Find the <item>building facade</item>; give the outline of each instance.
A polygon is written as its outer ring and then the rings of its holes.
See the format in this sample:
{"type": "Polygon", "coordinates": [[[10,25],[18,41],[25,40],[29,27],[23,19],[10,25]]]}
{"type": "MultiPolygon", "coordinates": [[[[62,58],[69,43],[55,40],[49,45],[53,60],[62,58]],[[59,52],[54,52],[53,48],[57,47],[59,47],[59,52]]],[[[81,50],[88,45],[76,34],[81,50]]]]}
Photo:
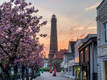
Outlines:
{"type": "Polygon", "coordinates": [[[97,37],[96,36],[98,35],[92,34],[90,34],[84,38],[87,39],[86,42],[85,41],[79,49],[79,63],[81,71],[81,80],[97,80],[97,37]]]}
{"type": "Polygon", "coordinates": [[[63,60],[63,54],[67,52],[69,50],[63,49],[61,49],[61,50],[55,53],[53,58],[52,65],[54,65],[56,69],[56,71],[60,71],[61,69],[61,64],[63,60]]]}
{"type": "Polygon", "coordinates": [[[81,71],[80,71],[79,58],[79,50],[78,52],[79,47],[83,44],[84,41],[85,43],[86,39],[78,39],[75,44],[74,47],[75,48],[74,55],[74,59],[70,61],[68,62],[70,63],[68,63],[71,68],[71,73],[70,78],[77,80],[80,80],[81,71]]]}
{"type": "Polygon", "coordinates": [[[68,52],[63,54],[64,60],[63,62],[64,66],[64,76],[69,77],[71,77],[72,73],[71,69],[72,71],[72,67],[69,65],[69,61],[74,59],[74,49],[75,41],[69,41],[68,52]]]}
{"type": "Polygon", "coordinates": [[[107,80],[107,0],[103,0],[99,6],[97,8],[97,19],[96,17],[97,23],[97,43],[98,43],[97,47],[98,57],[97,55],[97,60],[98,74],[98,80],[107,80]]]}
{"type": "Polygon", "coordinates": [[[55,15],[52,15],[51,24],[51,31],[50,44],[50,51],[48,56],[49,64],[50,66],[52,63],[52,59],[54,56],[54,55],[58,50],[57,37],[57,20],[55,15]]]}
{"type": "Polygon", "coordinates": [[[75,75],[74,74],[75,77],[74,76],[75,79],[76,80],[80,80],[80,72],[79,59],[79,51],[78,50],[79,48],[82,44],[82,40],[80,39],[79,38],[76,42],[75,47],[74,45],[75,49],[75,54],[74,58],[75,56],[74,60],[74,64],[73,67],[74,65],[75,75]]]}
{"type": "Polygon", "coordinates": [[[62,69],[63,67],[64,76],[66,76],[68,68],[67,70],[67,54],[66,56],[67,52],[63,54],[63,60],[61,64],[62,69]]]}

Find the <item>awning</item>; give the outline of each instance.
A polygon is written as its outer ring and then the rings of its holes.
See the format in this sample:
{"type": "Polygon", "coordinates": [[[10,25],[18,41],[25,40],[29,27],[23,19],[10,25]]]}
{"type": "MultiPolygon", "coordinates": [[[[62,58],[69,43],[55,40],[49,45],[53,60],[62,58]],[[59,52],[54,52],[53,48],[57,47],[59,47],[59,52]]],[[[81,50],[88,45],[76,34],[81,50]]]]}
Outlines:
{"type": "Polygon", "coordinates": [[[69,61],[68,66],[73,66],[74,64],[74,60],[70,60],[72,61],[69,61]]]}

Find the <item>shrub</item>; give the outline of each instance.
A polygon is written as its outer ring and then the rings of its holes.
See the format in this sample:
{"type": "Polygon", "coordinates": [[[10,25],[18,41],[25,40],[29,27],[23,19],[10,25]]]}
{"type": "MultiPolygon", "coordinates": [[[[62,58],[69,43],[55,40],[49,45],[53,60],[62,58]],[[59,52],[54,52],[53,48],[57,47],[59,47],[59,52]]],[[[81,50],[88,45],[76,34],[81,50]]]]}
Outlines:
{"type": "Polygon", "coordinates": [[[50,67],[48,67],[46,68],[40,68],[40,71],[43,69],[43,71],[50,71],[50,67]]]}

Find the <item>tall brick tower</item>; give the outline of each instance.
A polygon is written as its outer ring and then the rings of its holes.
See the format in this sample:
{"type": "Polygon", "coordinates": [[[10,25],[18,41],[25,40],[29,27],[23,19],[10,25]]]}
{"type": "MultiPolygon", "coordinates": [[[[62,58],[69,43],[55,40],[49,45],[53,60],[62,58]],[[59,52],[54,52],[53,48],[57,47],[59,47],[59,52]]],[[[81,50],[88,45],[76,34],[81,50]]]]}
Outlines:
{"type": "Polygon", "coordinates": [[[55,15],[53,13],[51,21],[51,30],[50,43],[50,51],[48,56],[49,64],[50,66],[52,63],[52,59],[54,55],[58,50],[57,39],[57,20],[55,15]]]}

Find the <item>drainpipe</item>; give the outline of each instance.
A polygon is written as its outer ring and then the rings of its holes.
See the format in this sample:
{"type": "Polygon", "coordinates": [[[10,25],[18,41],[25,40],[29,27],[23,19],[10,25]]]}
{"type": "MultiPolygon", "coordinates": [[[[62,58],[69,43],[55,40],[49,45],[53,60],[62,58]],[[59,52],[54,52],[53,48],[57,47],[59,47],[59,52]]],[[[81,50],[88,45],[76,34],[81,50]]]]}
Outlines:
{"type": "Polygon", "coordinates": [[[92,49],[93,61],[93,74],[94,72],[94,43],[92,41],[92,49]]]}
{"type": "Polygon", "coordinates": [[[68,72],[68,78],[69,76],[69,72],[70,72],[68,63],[67,62],[68,72]]]}
{"type": "Polygon", "coordinates": [[[97,80],[97,73],[95,73],[94,66],[95,61],[94,60],[94,54],[95,56],[94,49],[95,49],[94,46],[94,42],[92,42],[92,51],[93,55],[92,53],[93,57],[93,71],[92,76],[92,80],[97,80]]]}

